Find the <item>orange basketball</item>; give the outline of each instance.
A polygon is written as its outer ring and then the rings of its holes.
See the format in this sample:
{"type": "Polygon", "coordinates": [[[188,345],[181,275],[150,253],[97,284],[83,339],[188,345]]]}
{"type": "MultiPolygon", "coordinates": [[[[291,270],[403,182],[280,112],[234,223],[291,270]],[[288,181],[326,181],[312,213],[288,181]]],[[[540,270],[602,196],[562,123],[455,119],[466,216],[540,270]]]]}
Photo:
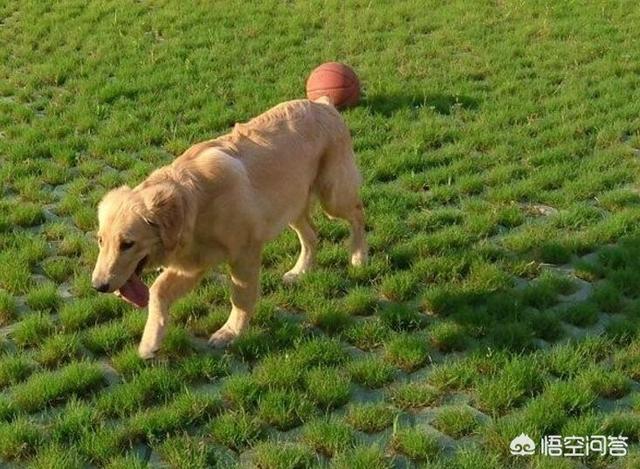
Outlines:
{"type": "Polygon", "coordinates": [[[306,83],[307,99],[314,100],[327,95],[338,109],[356,105],[358,102],[360,94],[360,84],[357,76],[351,68],[344,64],[333,62],[329,62],[321,65],[314,69],[309,76],[306,83]]]}

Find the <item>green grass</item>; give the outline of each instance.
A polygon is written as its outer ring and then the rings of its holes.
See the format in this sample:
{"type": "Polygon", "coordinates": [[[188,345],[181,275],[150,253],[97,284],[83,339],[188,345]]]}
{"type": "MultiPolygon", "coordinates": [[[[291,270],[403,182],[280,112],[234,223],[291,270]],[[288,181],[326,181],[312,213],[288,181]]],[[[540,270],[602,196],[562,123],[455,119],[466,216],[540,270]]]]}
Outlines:
{"type": "Polygon", "coordinates": [[[374,290],[363,287],[355,287],[342,299],[344,311],[351,315],[362,316],[371,315],[377,309],[378,303],[374,290]]]}
{"type": "Polygon", "coordinates": [[[404,383],[395,385],[388,390],[388,399],[396,406],[403,409],[409,409],[420,408],[433,405],[436,403],[441,393],[435,388],[424,383],[414,382],[409,383],[404,383]]]}
{"type": "Polygon", "coordinates": [[[164,367],[150,368],[143,370],[128,381],[124,381],[121,385],[112,388],[107,392],[100,395],[96,402],[97,409],[104,414],[110,416],[123,416],[150,405],[164,402],[178,391],[182,385],[181,379],[175,371],[164,367]]]}
{"type": "Polygon", "coordinates": [[[337,454],[331,463],[331,467],[335,469],[388,469],[392,467],[390,460],[386,457],[381,449],[375,445],[359,446],[341,453],[337,454]]]}
{"type": "Polygon", "coordinates": [[[476,415],[471,409],[464,407],[444,406],[439,411],[432,424],[436,429],[454,438],[458,438],[470,434],[475,430],[479,423],[476,415]]]}
{"type": "Polygon", "coordinates": [[[268,469],[284,469],[289,468],[296,469],[300,469],[311,466],[312,462],[316,459],[315,455],[309,447],[296,443],[291,443],[265,442],[256,446],[255,450],[254,461],[257,467],[268,469]]]}
{"type": "Polygon", "coordinates": [[[30,359],[23,355],[17,354],[5,354],[0,359],[0,388],[3,388],[9,385],[15,384],[27,378],[33,371],[35,367],[33,362],[30,359]]]}
{"type": "Polygon", "coordinates": [[[42,432],[37,425],[25,419],[19,419],[9,423],[0,424],[0,456],[5,460],[18,460],[23,459],[34,454],[39,444],[43,437],[42,432]]]}
{"type": "Polygon", "coordinates": [[[180,394],[167,404],[159,407],[140,411],[129,418],[126,427],[128,438],[131,442],[144,441],[152,441],[187,429],[191,426],[199,424],[209,420],[218,414],[222,404],[217,396],[201,392],[192,393],[188,391],[180,394]]]}
{"type": "Polygon", "coordinates": [[[264,424],[253,416],[243,411],[238,412],[230,412],[217,417],[213,422],[211,428],[211,436],[213,440],[236,451],[252,445],[261,438],[264,430],[264,424]]]}
{"type": "Polygon", "coordinates": [[[438,455],[439,451],[439,444],[433,434],[426,433],[424,429],[418,428],[408,428],[406,429],[399,429],[394,432],[392,442],[392,446],[394,450],[404,454],[412,460],[423,461],[431,459],[438,455]]]}
{"type": "Polygon", "coordinates": [[[16,302],[14,297],[8,293],[4,291],[0,291],[0,325],[4,325],[15,319],[17,307],[16,302]]]}
{"type": "Polygon", "coordinates": [[[385,344],[385,359],[407,372],[414,371],[423,365],[429,358],[429,351],[426,338],[422,335],[414,334],[397,334],[385,344]]]}
{"type": "Polygon", "coordinates": [[[45,284],[30,291],[26,298],[27,304],[31,309],[40,311],[51,312],[55,312],[58,308],[61,302],[61,300],[57,288],[54,284],[45,284]]]}
{"type": "Polygon", "coordinates": [[[257,415],[266,422],[281,430],[287,430],[297,426],[314,416],[317,410],[307,395],[298,393],[293,391],[279,390],[272,390],[263,394],[258,404],[257,415]]]}
{"type": "Polygon", "coordinates": [[[446,353],[457,351],[461,351],[465,349],[467,344],[467,333],[464,327],[459,324],[452,322],[443,322],[435,325],[429,331],[429,340],[432,346],[441,352],[446,353]]]}
{"type": "Polygon", "coordinates": [[[365,404],[352,405],[348,408],[345,419],[352,427],[366,433],[373,433],[378,432],[388,427],[392,424],[395,413],[393,408],[383,403],[369,403],[365,404]]]}
{"type": "Polygon", "coordinates": [[[377,319],[374,319],[366,321],[359,321],[344,332],[345,339],[351,344],[365,351],[370,351],[375,349],[382,345],[390,332],[383,322],[377,319]]]}
{"type": "MultiPolygon", "coordinates": [[[[120,1],[82,5],[68,0],[57,2],[4,2],[0,7],[0,130],[0,462],[22,467],[144,467],[150,454],[169,467],[231,467],[239,463],[265,468],[324,467],[375,469],[407,463],[427,467],[511,467],[508,445],[515,434],[623,433],[638,441],[637,383],[640,378],[640,195],[640,119],[638,9],[625,4],[505,2],[493,3],[425,2],[227,2],[157,6],[120,1]],[[215,137],[282,100],[303,97],[306,76],[313,67],[331,59],[352,64],[362,83],[361,104],[342,113],[351,131],[362,184],[371,263],[359,270],[348,265],[348,224],[314,214],[319,236],[318,266],[297,285],[282,285],[281,276],[294,264],[298,239],[289,231],[267,245],[263,258],[261,300],[249,330],[224,352],[210,352],[202,342],[227,319],[230,286],[212,275],[173,307],[165,346],[154,361],[143,362],[135,351],[147,316],[112,295],[97,295],[90,282],[95,255],[96,205],[105,192],[121,184],[134,186],[196,142],[215,137]],[[423,422],[464,443],[451,447],[421,430],[423,422]]],[[[549,465],[537,456],[527,463],[533,468],[549,465]]],[[[584,464],[604,467],[609,461],[588,460],[584,464]]]]}
{"type": "Polygon", "coordinates": [[[394,368],[378,357],[373,356],[366,358],[353,361],[348,365],[348,369],[354,381],[363,386],[370,388],[378,388],[393,380],[395,372],[394,368]]]}
{"type": "Polygon", "coordinates": [[[313,447],[316,451],[331,458],[336,452],[343,451],[353,446],[355,442],[355,432],[346,424],[342,421],[336,419],[324,418],[309,422],[302,430],[302,438],[309,446],[313,447]]]}
{"type": "Polygon", "coordinates": [[[72,396],[83,396],[100,388],[104,383],[104,377],[99,367],[95,363],[79,361],[52,371],[47,371],[33,374],[25,381],[9,389],[12,408],[15,412],[32,412],[43,409],[47,406],[67,399],[72,396]]]}
{"type": "Polygon", "coordinates": [[[501,414],[514,407],[518,406],[528,397],[532,397],[540,392],[547,378],[545,371],[540,369],[537,361],[528,357],[515,357],[506,363],[495,373],[479,382],[476,387],[476,396],[480,409],[491,414],[501,414]]]}
{"type": "Polygon", "coordinates": [[[314,401],[316,405],[322,408],[329,409],[341,406],[349,400],[351,389],[351,383],[348,374],[335,368],[319,367],[308,371],[305,377],[305,384],[310,398],[314,401]]]}
{"type": "Polygon", "coordinates": [[[224,456],[220,450],[214,446],[207,443],[203,440],[191,437],[186,436],[176,436],[164,439],[156,445],[157,450],[164,460],[173,467],[203,468],[208,467],[220,468],[224,467],[224,456]]]}
{"type": "Polygon", "coordinates": [[[36,354],[35,358],[38,363],[47,368],[52,368],[79,358],[84,356],[80,339],[77,334],[60,334],[52,336],[44,340],[36,354]]]}
{"type": "Polygon", "coordinates": [[[13,338],[16,344],[21,347],[26,347],[35,345],[40,342],[44,338],[53,332],[55,327],[52,319],[48,314],[38,313],[31,313],[16,325],[16,327],[13,332],[13,338]]]}

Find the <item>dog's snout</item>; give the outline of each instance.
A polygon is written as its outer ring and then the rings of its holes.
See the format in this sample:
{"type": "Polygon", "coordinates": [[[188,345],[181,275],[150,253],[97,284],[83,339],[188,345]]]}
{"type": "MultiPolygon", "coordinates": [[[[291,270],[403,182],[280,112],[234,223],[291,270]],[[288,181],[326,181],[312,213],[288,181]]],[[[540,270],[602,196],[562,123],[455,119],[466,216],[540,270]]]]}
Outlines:
{"type": "Polygon", "coordinates": [[[109,289],[109,283],[95,283],[94,281],[93,286],[93,288],[99,292],[101,292],[103,293],[108,291],[109,289]]]}

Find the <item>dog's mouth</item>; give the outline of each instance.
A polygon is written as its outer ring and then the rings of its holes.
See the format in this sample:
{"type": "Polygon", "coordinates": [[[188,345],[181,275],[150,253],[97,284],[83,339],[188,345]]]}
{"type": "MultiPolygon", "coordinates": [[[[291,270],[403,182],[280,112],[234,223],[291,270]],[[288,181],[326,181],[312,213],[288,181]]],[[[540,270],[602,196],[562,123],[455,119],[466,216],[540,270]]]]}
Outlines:
{"type": "Polygon", "coordinates": [[[145,256],[138,264],[134,272],[121,288],[117,290],[117,294],[130,303],[140,308],[143,308],[147,306],[149,301],[149,289],[140,278],[140,276],[148,260],[148,256],[145,256]]]}

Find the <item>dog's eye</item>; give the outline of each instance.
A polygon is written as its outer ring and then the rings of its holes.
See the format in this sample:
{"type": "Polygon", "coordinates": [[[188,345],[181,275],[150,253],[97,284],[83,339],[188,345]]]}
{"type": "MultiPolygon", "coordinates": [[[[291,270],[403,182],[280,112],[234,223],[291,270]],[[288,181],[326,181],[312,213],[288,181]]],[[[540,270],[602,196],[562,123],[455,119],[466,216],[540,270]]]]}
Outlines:
{"type": "Polygon", "coordinates": [[[100,236],[98,236],[97,240],[99,245],[102,245],[102,237],[100,236]]]}
{"type": "Polygon", "coordinates": [[[132,241],[122,241],[120,245],[120,250],[124,250],[123,251],[131,248],[134,244],[134,242],[132,241]]]}

